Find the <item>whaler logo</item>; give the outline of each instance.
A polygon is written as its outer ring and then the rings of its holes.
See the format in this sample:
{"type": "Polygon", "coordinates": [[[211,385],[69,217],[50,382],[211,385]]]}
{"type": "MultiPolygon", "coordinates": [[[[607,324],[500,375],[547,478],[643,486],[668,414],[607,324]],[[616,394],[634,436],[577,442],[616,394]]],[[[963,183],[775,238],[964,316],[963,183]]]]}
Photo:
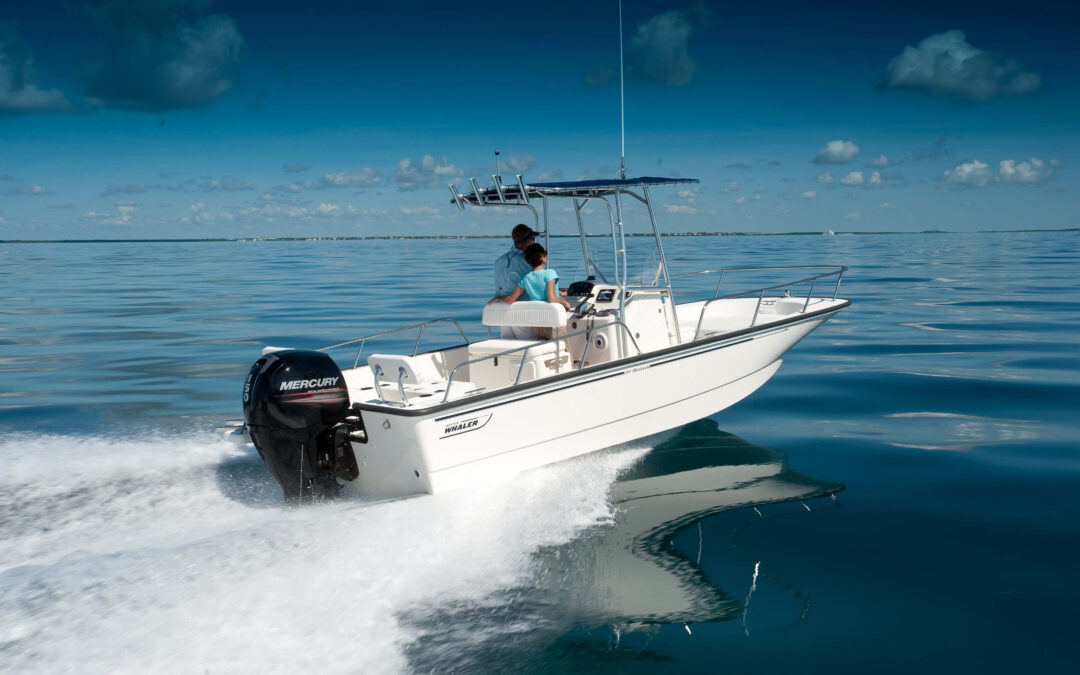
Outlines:
{"type": "Polygon", "coordinates": [[[445,438],[456,435],[479,429],[486,425],[492,416],[492,414],[488,414],[477,417],[448,422],[445,427],[441,438],[445,438]]]}
{"type": "Polygon", "coordinates": [[[330,387],[334,386],[342,378],[336,377],[327,377],[329,378],[295,380],[282,382],[279,389],[281,391],[303,390],[330,387]]]}

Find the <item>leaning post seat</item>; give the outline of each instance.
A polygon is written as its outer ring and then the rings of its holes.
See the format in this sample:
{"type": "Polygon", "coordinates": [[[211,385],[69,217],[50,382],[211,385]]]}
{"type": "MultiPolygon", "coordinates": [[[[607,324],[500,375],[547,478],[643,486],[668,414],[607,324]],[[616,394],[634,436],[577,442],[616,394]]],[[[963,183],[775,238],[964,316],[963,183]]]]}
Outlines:
{"type": "MultiPolygon", "coordinates": [[[[541,338],[523,340],[503,339],[492,339],[470,344],[470,358],[481,358],[512,350],[516,352],[505,356],[483,360],[471,366],[470,377],[474,384],[491,388],[510,385],[516,382],[520,371],[522,383],[569,369],[570,360],[565,341],[561,340],[548,342],[541,338]],[[523,359],[527,362],[519,372],[523,359]]],[[[565,308],[560,304],[541,301],[520,301],[512,303],[494,303],[486,305],[481,322],[487,327],[523,327],[556,329],[558,335],[564,334],[568,318],[565,308]]]]}
{"type": "Polygon", "coordinates": [[[510,304],[499,302],[487,305],[484,310],[482,320],[483,325],[501,327],[509,326],[520,327],[532,327],[565,328],[568,319],[566,309],[560,304],[541,301],[519,301],[510,304]]]}

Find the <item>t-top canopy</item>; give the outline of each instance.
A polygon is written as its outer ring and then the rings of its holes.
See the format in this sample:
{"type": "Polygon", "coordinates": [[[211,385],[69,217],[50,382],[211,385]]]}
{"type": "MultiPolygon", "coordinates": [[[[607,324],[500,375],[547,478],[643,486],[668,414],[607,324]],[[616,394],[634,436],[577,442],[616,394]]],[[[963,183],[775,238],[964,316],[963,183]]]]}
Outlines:
{"type": "Polygon", "coordinates": [[[472,192],[460,195],[452,188],[455,202],[459,204],[483,205],[527,201],[534,198],[565,197],[592,198],[613,195],[617,191],[627,190],[631,188],[699,183],[699,179],[685,178],[640,177],[625,179],[608,179],[524,184],[526,199],[521,199],[521,183],[514,185],[502,185],[476,189],[472,192]]]}

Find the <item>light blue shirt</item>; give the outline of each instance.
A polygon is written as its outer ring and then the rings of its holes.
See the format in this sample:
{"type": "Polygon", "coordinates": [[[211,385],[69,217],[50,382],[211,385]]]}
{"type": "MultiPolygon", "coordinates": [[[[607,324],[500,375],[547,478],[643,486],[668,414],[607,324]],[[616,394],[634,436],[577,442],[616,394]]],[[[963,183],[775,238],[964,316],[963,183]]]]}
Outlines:
{"type": "Polygon", "coordinates": [[[548,301],[547,292],[547,284],[551,281],[559,279],[555,270],[547,269],[538,270],[530,271],[523,276],[518,284],[525,292],[529,300],[536,301],[548,301]]]}
{"type": "Polygon", "coordinates": [[[494,264],[495,292],[496,297],[504,297],[510,295],[518,285],[523,276],[531,271],[531,266],[525,261],[524,252],[514,246],[507,253],[497,258],[494,264]]]}

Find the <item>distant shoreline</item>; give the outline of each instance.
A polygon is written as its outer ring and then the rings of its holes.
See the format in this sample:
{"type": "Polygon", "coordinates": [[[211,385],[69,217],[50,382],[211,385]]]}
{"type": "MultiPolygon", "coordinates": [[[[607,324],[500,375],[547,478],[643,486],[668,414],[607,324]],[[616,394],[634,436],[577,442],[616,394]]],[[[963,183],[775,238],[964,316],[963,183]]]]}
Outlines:
{"type": "MultiPolygon", "coordinates": [[[[214,238],[145,238],[123,239],[26,239],[0,240],[0,244],[81,243],[177,243],[252,242],[339,241],[418,240],[506,239],[505,235],[382,235],[326,237],[246,237],[214,238]]],[[[914,231],[885,231],[789,232],[767,233],[745,232],[701,232],[661,233],[662,237],[772,236],[895,235],[938,234],[969,234],[965,232],[935,230],[914,231]]],[[[1006,233],[1071,232],[1080,231],[1080,227],[1052,229],[1042,228],[998,230],[977,230],[969,233],[1006,233]]],[[[579,238],[578,234],[551,234],[550,238],[579,238]]],[[[626,233],[625,237],[652,237],[653,233],[626,233]]],[[[607,234],[588,234],[584,236],[602,238],[611,237],[607,234]]]]}

